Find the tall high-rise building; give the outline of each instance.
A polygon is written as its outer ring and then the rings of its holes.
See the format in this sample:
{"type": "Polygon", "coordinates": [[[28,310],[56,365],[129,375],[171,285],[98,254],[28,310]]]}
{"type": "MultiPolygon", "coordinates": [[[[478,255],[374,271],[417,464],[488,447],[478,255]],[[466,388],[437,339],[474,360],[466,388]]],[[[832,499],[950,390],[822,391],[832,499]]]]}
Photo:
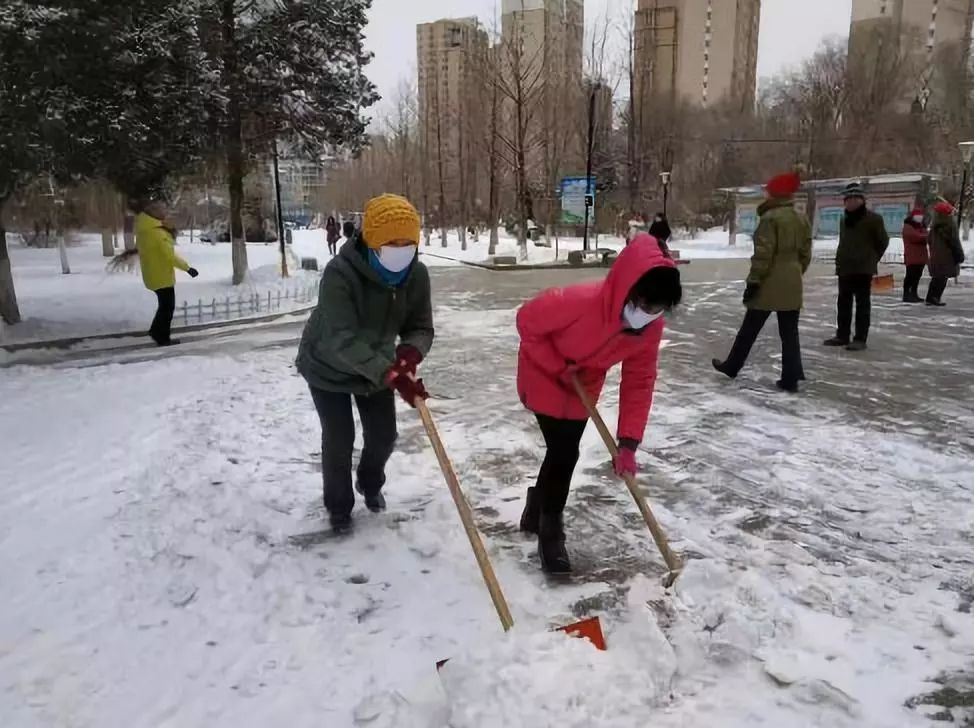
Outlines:
{"type": "Polygon", "coordinates": [[[517,39],[524,62],[544,71],[544,75],[565,75],[580,85],[583,69],[584,27],[584,0],[502,0],[502,38],[504,42],[512,42],[517,39]]]}
{"type": "Polygon", "coordinates": [[[972,25],[974,21],[974,0],[853,0],[849,42],[849,60],[851,73],[871,75],[894,72],[902,78],[897,81],[904,89],[906,103],[914,99],[924,102],[929,95],[931,77],[947,57],[943,54],[952,52],[956,61],[961,64],[970,58],[972,25]]]}
{"type": "Polygon", "coordinates": [[[455,126],[465,111],[464,106],[473,92],[472,81],[479,74],[483,74],[483,65],[489,44],[487,34],[480,26],[476,17],[456,19],[444,19],[429,23],[417,25],[418,93],[418,107],[421,126],[436,122],[438,116],[442,126],[455,126]]]}
{"type": "Polygon", "coordinates": [[[419,130],[428,159],[423,164],[429,164],[446,190],[444,215],[456,210],[463,198],[468,201],[474,195],[468,181],[474,178],[472,145],[481,132],[478,125],[483,123],[479,79],[484,76],[489,45],[488,36],[475,17],[443,20],[417,25],[418,93],[419,130]]]}
{"type": "Polygon", "coordinates": [[[761,0],[639,0],[635,21],[635,73],[633,93],[643,98],[664,97],[677,98],[701,106],[730,103],[741,111],[750,110],[754,105],[761,6],[761,0]]]}

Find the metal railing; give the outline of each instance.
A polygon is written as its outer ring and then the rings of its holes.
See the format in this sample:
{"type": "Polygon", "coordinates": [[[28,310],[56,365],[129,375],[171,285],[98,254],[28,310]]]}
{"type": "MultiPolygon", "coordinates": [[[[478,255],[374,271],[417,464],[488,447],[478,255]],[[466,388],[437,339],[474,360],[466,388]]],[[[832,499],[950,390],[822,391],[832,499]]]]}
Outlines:
{"type": "Polygon", "coordinates": [[[222,299],[213,298],[209,303],[200,298],[195,304],[185,300],[176,310],[175,319],[185,325],[221,320],[231,320],[292,309],[311,304],[317,300],[318,283],[310,283],[264,293],[256,292],[247,295],[227,296],[222,299]]]}
{"type": "MultiPolygon", "coordinates": [[[[904,253],[887,253],[881,258],[880,263],[886,265],[904,264],[904,253]]],[[[835,262],[836,256],[835,252],[813,254],[813,262],[818,263],[830,264],[835,262]]]]}

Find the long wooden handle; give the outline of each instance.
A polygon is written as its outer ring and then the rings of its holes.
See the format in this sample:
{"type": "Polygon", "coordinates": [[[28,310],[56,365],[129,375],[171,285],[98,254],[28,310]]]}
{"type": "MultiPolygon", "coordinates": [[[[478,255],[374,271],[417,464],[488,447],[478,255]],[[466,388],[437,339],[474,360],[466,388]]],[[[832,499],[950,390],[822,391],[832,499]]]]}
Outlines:
{"type": "Polygon", "coordinates": [[[416,398],[415,405],[422,419],[425,428],[456,506],[485,583],[503,628],[507,632],[513,625],[513,618],[475,524],[473,514],[460,486],[459,482],[428,408],[422,398],[416,398]]]}
{"type": "MultiPolygon", "coordinates": [[[[633,476],[627,474],[624,479],[627,487],[635,502],[670,572],[674,574],[682,569],[681,561],[671,549],[669,542],[633,476]]],[[[600,414],[576,375],[573,375],[573,384],[578,394],[601,436],[611,456],[615,459],[619,452],[615,441],[600,414]]]]}

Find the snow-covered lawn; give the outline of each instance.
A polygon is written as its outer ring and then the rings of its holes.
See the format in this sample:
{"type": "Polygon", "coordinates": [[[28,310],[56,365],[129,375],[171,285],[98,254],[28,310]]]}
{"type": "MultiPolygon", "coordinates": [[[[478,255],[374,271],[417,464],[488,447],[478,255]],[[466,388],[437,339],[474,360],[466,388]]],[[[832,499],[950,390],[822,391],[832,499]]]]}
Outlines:
{"type": "MultiPolygon", "coordinates": [[[[770,325],[739,382],[722,381],[709,370],[709,357],[725,353],[740,319],[740,281],[703,282],[703,265],[687,267],[687,303],[669,324],[652,422],[641,455],[648,495],[675,547],[690,559],[672,594],[658,586],[663,565],[623,486],[611,476],[598,434],[586,432],[566,522],[578,575],[568,585],[547,581],[539,574],[533,543],[515,531],[522,498],[538,467],[542,438],[516,397],[514,311],[538,287],[599,275],[599,271],[502,276],[469,268],[433,272],[438,340],[424,371],[435,418],[478,518],[516,622],[515,632],[503,636],[418,416],[401,408],[399,449],[389,466],[389,512],[375,517],[358,508],[358,531],[346,541],[327,537],[320,505],[319,427],[306,387],[291,367],[301,322],[280,328],[276,338],[249,332],[176,351],[85,362],[81,367],[0,369],[0,585],[0,713],[3,726],[250,727],[572,727],[799,726],[894,728],[931,725],[925,715],[941,708],[907,708],[906,701],[953,684],[970,701],[974,644],[974,475],[973,360],[974,292],[951,285],[945,310],[904,306],[877,296],[870,350],[859,357],[818,347],[831,328],[834,289],[824,266],[810,277],[803,332],[809,381],[798,398],[774,392],[778,352],[770,325]],[[610,652],[547,634],[547,628],[597,613],[604,620],[610,652]],[[452,658],[438,678],[433,663],[452,658]]],[[[617,378],[611,378],[602,404],[608,421],[615,420],[617,378]]]]}
{"type": "MultiPolygon", "coordinates": [[[[675,238],[670,241],[670,248],[679,253],[682,260],[714,260],[750,258],[753,253],[753,243],[750,236],[738,235],[735,245],[730,245],[727,231],[718,228],[712,230],[699,232],[691,238],[686,231],[678,231],[675,238]]],[[[458,236],[451,232],[447,237],[447,246],[443,247],[439,236],[432,237],[430,246],[420,245],[420,252],[425,254],[424,261],[431,266],[448,266],[463,262],[481,263],[489,261],[487,236],[483,234],[478,242],[473,242],[468,236],[467,250],[462,249],[458,236]]],[[[569,251],[583,249],[583,239],[571,237],[559,239],[557,252],[553,242],[550,248],[528,243],[528,264],[548,264],[556,260],[567,261],[569,251]]],[[[625,243],[624,239],[613,236],[601,235],[590,241],[590,248],[621,249],[625,243]]],[[[516,239],[502,233],[496,253],[500,256],[518,256],[519,249],[516,239]]],[[[838,241],[834,239],[820,239],[813,242],[814,255],[826,257],[834,254],[838,241]]],[[[896,237],[891,239],[888,252],[889,256],[903,256],[902,239],[896,237]]]]}
{"type": "MultiPolygon", "coordinates": [[[[77,244],[67,249],[72,275],[62,275],[57,249],[28,248],[17,243],[9,245],[12,267],[23,323],[3,329],[4,343],[146,329],[156,309],[156,298],[143,285],[137,267],[133,272],[107,273],[106,266],[108,259],[102,257],[100,235],[79,235],[77,244]]],[[[301,271],[294,258],[289,262],[291,278],[282,279],[280,275],[280,254],[278,245],[248,245],[250,274],[244,286],[231,286],[231,253],[229,244],[190,243],[189,237],[179,236],[177,252],[201,273],[195,281],[179,271],[176,284],[177,312],[185,300],[192,307],[200,300],[209,305],[214,298],[222,301],[227,295],[232,298],[301,287],[315,280],[317,274],[301,271]]],[[[323,230],[295,231],[294,257],[318,257],[320,267],[328,261],[323,230]]]]}

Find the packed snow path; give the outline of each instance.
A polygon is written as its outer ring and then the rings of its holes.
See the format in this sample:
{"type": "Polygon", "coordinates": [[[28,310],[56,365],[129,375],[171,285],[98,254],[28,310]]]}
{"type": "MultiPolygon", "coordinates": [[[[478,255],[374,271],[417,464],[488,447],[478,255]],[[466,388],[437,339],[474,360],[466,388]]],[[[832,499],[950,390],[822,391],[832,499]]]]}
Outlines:
{"type": "MultiPolygon", "coordinates": [[[[670,596],[657,587],[661,561],[623,486],[614,480],[594,427],[587,432],[568,514],[569,546],[582,573],[569,584],[548,583],[539,573],[533,544],[514,530],[524,490],[537,470],[542,439],[515,396],[515,307],[536,289],[599,273],[499,274],[463,269],[434,270],[438,340],[424,372],[445,442],[477,515],[518,625],[513,644],[504,640],[417,415],[400,410],[401,447],[391,464],[388,513],[372,517],[359,504],[357,533],[345,541],[325,536],[320,502],[319,427],[305,386],[292,367],[299,324],[201,342],[173,352],[138,352],[50,367],[0,369],[0,585],[0,714],[3,726],[203,726],[504,725],[570,725],[531,689],[556,689],[548,642],[530,638],[549,626],[600,613],[607,629],[612,663],[568,654],[563,685],[603,692],[623,683],[634,696],[610,721],[592,722],[584,695],[572,709],[581,725],[644,726],[924,726],[933,714],[971,720],[955,703],[971,702],[974,581],[974,288],[950,286],[945,310],[899,304],[894,296],[876,298],[870,350],[860,356],[819,347],[832,330],[834,283],[825,267],[812,270],[802,328],[808,383],[798,398],[776,393],[777,338],[771,321],[738,382],[723,381],[708,367],[711,356],[724,356],[740,321],[741,263],[695,263],[687,269],[686,305],[668,326],[657,398],[641,457],[648,494],[675,547],[693,559],[670,596]],[[424,712],[435,660],[454,656],[457,672],[445,675],[455,713],[424,712]],[[520,655],[523,663],[509,673],[500,668],[520,655]]],[[[617,380],[611,379],[602,404],[613,423],[617,380]]]]}

